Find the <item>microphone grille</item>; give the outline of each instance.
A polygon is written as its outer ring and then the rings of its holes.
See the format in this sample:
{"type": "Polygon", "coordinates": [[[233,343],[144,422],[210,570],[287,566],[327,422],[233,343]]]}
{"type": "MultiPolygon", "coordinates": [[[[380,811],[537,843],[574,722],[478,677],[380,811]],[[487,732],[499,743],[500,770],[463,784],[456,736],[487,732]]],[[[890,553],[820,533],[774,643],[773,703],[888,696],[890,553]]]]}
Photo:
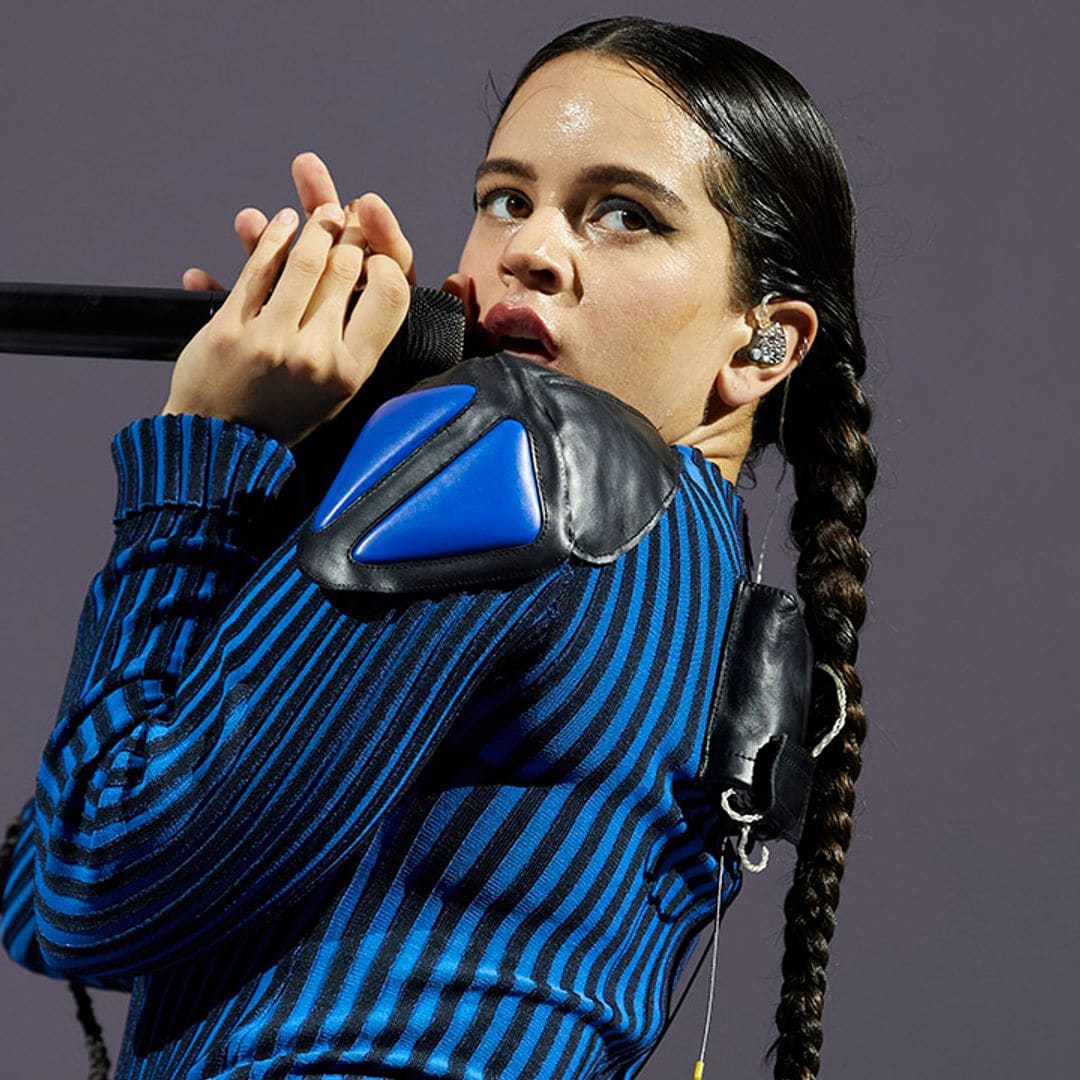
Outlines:
{"type": "Polygon", "coordinates": [[[464,351],[466,326],[464,306],[460,299],[439,289],[423,287],[412,287],[410,308],[400,335],[393,343],[409,360],[410,373],[415,381],[442,373],[462,360],[464,351]]]}

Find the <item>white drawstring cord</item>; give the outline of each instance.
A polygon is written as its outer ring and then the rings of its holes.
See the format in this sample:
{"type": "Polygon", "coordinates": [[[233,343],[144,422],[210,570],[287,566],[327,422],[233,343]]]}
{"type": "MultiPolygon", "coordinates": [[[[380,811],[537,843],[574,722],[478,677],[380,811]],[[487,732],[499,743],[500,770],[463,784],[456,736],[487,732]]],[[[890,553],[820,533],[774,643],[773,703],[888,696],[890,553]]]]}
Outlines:
{"type": "Polygon", "coordinates": [[[825,747],[842,729],[846,720],[847,698],[845,687],[837,672],[829,665],[817,662],[814,666],[826,672],[832,679],[836,687],[838,702],[838,715],[831,731],[823,737],[811,752],[813,757],[817,757],[825,747]]]}
{"type": "Polygon", "coordinates": [[[763,871],[767,865],[769,854],[768,849],[762,844],[762,859],[757,865],[750,862],[746,849],[749,842],[750,825],[763,817],[762,813],[756,813],[745,815],[733,809],[730,803],[730,797],[737,794],[736,789],[730,788],[721,793],[721,801],[724,811],[734,820],[745,823],[740,832],[737,844],[737,850],[743,866],[748,872],[755,873],[763,871]]]}

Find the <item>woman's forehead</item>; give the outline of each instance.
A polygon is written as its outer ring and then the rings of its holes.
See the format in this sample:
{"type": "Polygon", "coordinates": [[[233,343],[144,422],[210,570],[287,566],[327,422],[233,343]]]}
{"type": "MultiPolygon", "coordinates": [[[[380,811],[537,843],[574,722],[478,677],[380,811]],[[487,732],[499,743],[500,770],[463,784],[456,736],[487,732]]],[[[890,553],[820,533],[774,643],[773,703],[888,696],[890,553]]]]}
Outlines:
{"type": "Polygon", "coordinates": [[[669,183],[680,176],[684,184],[697,174],[713,150],[708,134],[660,89],[620,59],[588,53],[572,53],[549,62],[532,74],[513,97],[493,137],[488,157],[518,157],[535,166],[620,160],[626,164],[664,173],[669,183]]]}

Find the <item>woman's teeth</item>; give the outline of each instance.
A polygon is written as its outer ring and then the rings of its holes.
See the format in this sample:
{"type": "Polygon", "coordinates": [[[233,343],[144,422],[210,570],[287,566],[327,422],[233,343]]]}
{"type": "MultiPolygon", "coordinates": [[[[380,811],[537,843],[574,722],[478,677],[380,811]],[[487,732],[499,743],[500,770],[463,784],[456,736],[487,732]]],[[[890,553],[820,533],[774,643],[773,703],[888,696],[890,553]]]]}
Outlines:
{"type": "Polygon", "coordinates": [[[520,337],[506,336],[502,342],[502,348],[506,350],[539,357],[546,360],[551,359],[550,355],[538,340],[520,337]]]}

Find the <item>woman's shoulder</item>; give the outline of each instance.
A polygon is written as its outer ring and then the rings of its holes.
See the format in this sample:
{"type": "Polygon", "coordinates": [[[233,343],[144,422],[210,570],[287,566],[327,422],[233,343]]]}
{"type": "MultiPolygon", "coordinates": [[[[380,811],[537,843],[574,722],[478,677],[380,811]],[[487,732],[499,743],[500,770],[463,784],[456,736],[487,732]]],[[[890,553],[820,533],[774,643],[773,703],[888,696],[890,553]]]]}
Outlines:
{"type": "Polygon", "coordinates": [[[736,535],[739,548],[738,554],[744,561],[748,561],[748,522],[745,502],[734,484],[725,477],[719,467],[704,456],[700,449],[683,444],[674,444],[671,449],[682,458],[681,486],[692,493],[698,505],[708,512],[720,523],[736,535]]]}
{"type": "Polygon", "coordinates": [[[544,366],[498,354],[465,362],[387,402],[369,419],[300,541],[300,561],[306,573],[325,587],[379,592],[428,591],[511,580],[547,570],[571,558],[590,565],[608,564],[635,547],[660,521],[675,497],[685,459],[667,445],[647,419],[612,395],[544,366]]]}

